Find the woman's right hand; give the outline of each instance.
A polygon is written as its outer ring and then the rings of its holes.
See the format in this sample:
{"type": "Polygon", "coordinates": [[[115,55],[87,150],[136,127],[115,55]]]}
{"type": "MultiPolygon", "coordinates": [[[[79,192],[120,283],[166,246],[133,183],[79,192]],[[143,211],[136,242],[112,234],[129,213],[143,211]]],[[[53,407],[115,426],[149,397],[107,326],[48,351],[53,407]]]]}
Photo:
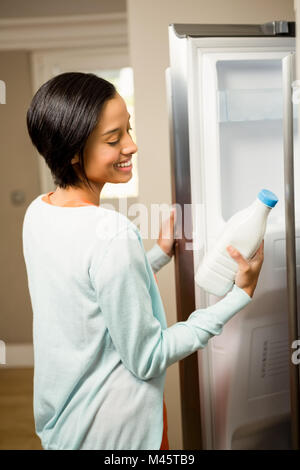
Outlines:
{"type": "Polygon", "coordinates": [[[262,240],[261,245],[253,256],[250,260],[245,259],[239,251],[230,245],[229,244],[226,248],[231,257],[238,263],[239,268],[235,278],[235,284],[239,287],[245,290],[246,293],[251,297],[253,296],[257,283],[260,271],[263,263],[264,257],[264,240],[262,240]],[[229,247],[234,248],[231,252],[229,247]]]}

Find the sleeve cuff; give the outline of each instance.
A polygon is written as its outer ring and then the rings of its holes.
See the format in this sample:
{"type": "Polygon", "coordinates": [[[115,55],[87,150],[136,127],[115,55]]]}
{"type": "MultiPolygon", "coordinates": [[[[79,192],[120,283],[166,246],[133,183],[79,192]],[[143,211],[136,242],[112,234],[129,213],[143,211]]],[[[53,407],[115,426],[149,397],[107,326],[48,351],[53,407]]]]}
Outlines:
{"type": "Polygon", "coordinates": [[[146,252],[147,256],[154,273],[158,272],[161,268],[169,262],[170,262],[172,258],[163,251],[158,244],[159,243],[155,243],[155,244],[150,250],[146,252]]]}
{"type": "Polygon", "coordinates": [[[228,322],[235,314],[241,310],[246,306],[252,301],[252,297],[251,297],[241,288],[234,284],[232,289],[221,301],[216,303],[210,307],[212,313],[215,313],[219,320],[224,324],[228,322]],[[222,303],[222,309],[220,307],[222,303]]]}

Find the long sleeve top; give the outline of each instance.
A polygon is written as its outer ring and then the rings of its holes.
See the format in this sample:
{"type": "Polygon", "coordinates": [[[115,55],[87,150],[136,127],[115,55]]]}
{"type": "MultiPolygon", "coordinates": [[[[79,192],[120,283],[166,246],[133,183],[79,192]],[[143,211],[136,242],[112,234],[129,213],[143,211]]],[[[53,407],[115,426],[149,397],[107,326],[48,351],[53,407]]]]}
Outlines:
{"type": "Polygon", "coordinates": [[[151,450],[160,449],[163,432],[163,395],[166,371],[169,366],[206,346],[210,338],[221,333],[224,324],[252,300],[244,290],[235,285],[223,299],[208,308],[194,310],[186,321],[178,322],[168,327],[162,301],[154,275],[169,259],[156,243],[149,252],[145,252],[140,232],[136,225],[121,213],[98,206],[62,207],[48,204],[41,194],[27,208],[23,223],[23,249],[33,313],[34,373],[34,414],[36,430],[44,449],[68,449],[151,450]]]}

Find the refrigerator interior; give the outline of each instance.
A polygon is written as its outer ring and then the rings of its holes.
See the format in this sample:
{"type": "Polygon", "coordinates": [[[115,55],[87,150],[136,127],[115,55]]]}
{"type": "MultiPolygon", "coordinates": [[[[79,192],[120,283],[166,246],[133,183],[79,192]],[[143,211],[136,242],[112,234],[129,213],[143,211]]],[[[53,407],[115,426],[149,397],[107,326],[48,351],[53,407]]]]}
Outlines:
{"type": "MultiPolygon", "coordinates": [[[[276,193],[280,202],[270,214],[269,221],[279,218],[284,218],[284,189],[283,182],[284,162],[283,158],[282,85],[281,60],[264,60],[224,61],[217,61],[217,71],[219,106],[219,135],[220,151],[222,216],[226,220],[238,210],[248,205],[256,196],[260,189],[265,188],[269,189],[276,193]]],[[[299,188],[295,180],[295,214],[299,215],[299,188]]],[[[298,144],[296,124],[294,131],[295,139],[294,146],[298,144]]],[[[294,121],[297,117],[297,106],[294,106],[294,121]]],[[[297,174],[297,160],[295,160],[295,174],[297,174]]]]}
{"type": "MultiPolygon", "coordinates": [[[[290,422],[289,374],[290,347],[288,336],[288,308],[286,290],[285,222],[282,100],[282,62],[280,58],[261,60],[258,55],[258,59],[232,60],[219,60],[215,61],[216,89],[211,85],[211,92],[216,94],[215,120],[219,164],[220,192],[220,209],[225,222],[236,212],[251,204],[261,189],[265,188],[274,192],[280,200],[270,213],[264,238],[265,242],[264,261],[253,301],[226,324],[221,335],[211,339],[209,346],[209,389],[213,422],[213,447],[219,449],[291,449],[290,422]]],[[[295,203],[297,274],[299,280],[300,222],[300,183],[295,177],[295,203]]],[[[299,175],[299,146],[296,105],[294,108],[294,174],[299,175]]],[[[221,227],[216,224],[215,230],[210,226],[210,236],[217,237],[221,227]]],[[[208,294],[209,304],[215,303],[219,298],[208,294]]],[[[203,69],[203,80],[207,79],[203,69]]],[[[205,182],[209,187],[209,178],[205,182]]],[[[200,372],[200,381],[204,379],[200,372]]],[[[210,157],[205,155],[205,162],[210,157]]],[[[211,148],[208,141],[207,149],[211,148]]]]}

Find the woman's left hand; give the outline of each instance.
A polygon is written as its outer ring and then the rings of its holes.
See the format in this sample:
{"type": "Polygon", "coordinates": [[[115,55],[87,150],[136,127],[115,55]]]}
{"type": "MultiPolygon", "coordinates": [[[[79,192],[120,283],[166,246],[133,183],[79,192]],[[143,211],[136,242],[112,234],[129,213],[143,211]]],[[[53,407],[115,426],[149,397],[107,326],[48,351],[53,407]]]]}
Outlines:
{"type": "Polygon", "coordinates": [[[168,256],[172,257],[175,251],[175,246],[176,242],[174,240],[174,236],[175,214],[175,208],[172,208],[170,217],[164,221],[163,222],[160,230],[159,237],[157,242],[160,247],[168,256]]]}

